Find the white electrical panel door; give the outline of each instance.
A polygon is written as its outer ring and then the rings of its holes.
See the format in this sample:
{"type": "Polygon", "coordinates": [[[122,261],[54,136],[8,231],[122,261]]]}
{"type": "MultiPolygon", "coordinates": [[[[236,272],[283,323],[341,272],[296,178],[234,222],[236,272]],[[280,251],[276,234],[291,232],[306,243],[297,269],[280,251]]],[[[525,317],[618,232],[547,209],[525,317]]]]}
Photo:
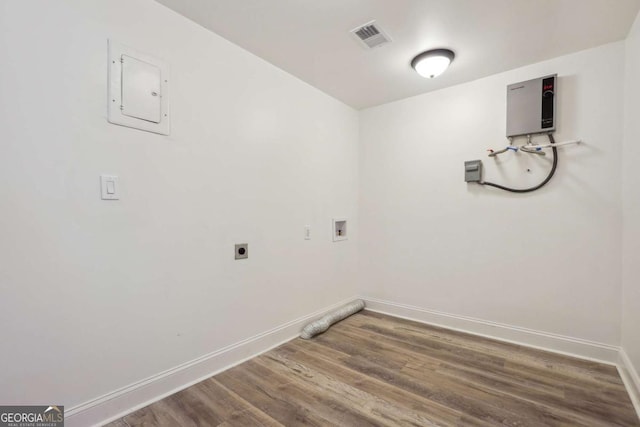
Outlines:
{"type": "Polygon", "coordinates": [[[137,118],[155,123],[160,123],[161,119],[161,72],[160,68],[156,66],[126,55],[122,55],[122,113],[128,116],[137,118]]]}
{"type": "Polygon", "coordinates": [[[168,66],[164,61],[109,40],[109,58],[108,119],[110,123],[160,134],[169,135],[170,131],[169,95],[168,87],[169,83],[168,66]]]}

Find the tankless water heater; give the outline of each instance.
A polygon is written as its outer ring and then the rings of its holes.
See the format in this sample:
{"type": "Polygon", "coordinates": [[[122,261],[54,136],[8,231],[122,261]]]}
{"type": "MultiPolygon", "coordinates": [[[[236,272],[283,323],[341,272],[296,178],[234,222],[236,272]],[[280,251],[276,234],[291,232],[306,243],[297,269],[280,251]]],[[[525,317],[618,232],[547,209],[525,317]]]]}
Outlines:
{"type": "Polygon", "coordinates": [[[507,89],[507,137],[555,132],[556,90],[557,74],[552,75],[509,85],[507,89]]]}

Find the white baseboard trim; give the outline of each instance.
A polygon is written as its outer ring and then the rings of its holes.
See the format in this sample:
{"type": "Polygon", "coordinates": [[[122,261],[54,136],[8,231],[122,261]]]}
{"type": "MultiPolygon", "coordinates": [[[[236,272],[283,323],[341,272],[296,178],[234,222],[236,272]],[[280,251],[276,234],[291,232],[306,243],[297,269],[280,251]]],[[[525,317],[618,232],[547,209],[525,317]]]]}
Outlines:
{"type": "Polygon", "coordinates": [[[360,296],[364,301],[368,310],[455,330],[476,335],[562,354],[589,360],[615,365],[619,364],[619,347],[525,328],[463,316],[456,315],[393,302],[379,299],[360,296]]]}
{"type": "Polygon", "coordinates": [[[463,316],[456,315],[393,302],[379,299],[360,296],[359,298],[365,301],[366,309],[376,312],[484,337],[521,345],[616,366],[623,382],[628,392],[639,418],[640,418],[640,377],[623,348],[616,346],[519,327],[463,316]]]}
{"type": "Polygon", "coordinates": [[[625,352],[620,347],[473,318],[362,296],[350,298],[231,345],[79,405],[65,410],[65,423],[70,427],[99,426],[112,421],[252,358],[296,337],[307,322],[358,298],[363,299],[368,310],[489,338],[609,364],[616,365],[640,417],[640,378],[625,352]]]}
{"type": "Polygon", "coordinates": [[[619,354],[618,370],[623,381],[628,391],[633,404],[640,419],[640,376],[623,348],[621,348],[619,354]]]}
{"type": "Polygon", "coordinates": [[[298,336],[302,328],[307,322],[358,298],[353,297],[259,334],[195,359],[82,404],[65,410],[65,424],[70,427],[99,426],[112,421],[190,386],[282,344],[298,336]]]}

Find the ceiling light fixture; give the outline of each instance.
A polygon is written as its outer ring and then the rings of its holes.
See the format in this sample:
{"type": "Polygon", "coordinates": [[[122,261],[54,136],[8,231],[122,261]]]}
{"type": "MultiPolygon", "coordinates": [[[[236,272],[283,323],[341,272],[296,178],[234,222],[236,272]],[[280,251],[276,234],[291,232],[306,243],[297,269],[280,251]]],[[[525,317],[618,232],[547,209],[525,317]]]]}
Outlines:
{"type": "Polygon", "coordinates": [[[433,50],[426,51],[416,56],[411,62],[411,66],[415,69],[417,73],[426,78],[433,78],[438,76],[445,71],[453,60],[455,56],[454,52],[448,49],[435,49],[433,50]]]}

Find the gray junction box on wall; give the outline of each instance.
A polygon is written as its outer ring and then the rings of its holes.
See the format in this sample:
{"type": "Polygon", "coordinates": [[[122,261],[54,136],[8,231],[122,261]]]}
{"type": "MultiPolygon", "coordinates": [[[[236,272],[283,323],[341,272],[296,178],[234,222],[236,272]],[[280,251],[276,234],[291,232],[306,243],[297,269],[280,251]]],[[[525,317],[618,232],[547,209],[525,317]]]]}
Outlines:
{"type": "Polygon", "coordinates": [[[482,178],[482,160],[474,160],[472,161],[465,161],[465,182],[481,182],[482,178]]]}
{"type": "Polygon", "coordinates": [[[557,74],[552,75],[509,85],[507,89],[507,137],[555,132],[556,90],[557,74]]]}

